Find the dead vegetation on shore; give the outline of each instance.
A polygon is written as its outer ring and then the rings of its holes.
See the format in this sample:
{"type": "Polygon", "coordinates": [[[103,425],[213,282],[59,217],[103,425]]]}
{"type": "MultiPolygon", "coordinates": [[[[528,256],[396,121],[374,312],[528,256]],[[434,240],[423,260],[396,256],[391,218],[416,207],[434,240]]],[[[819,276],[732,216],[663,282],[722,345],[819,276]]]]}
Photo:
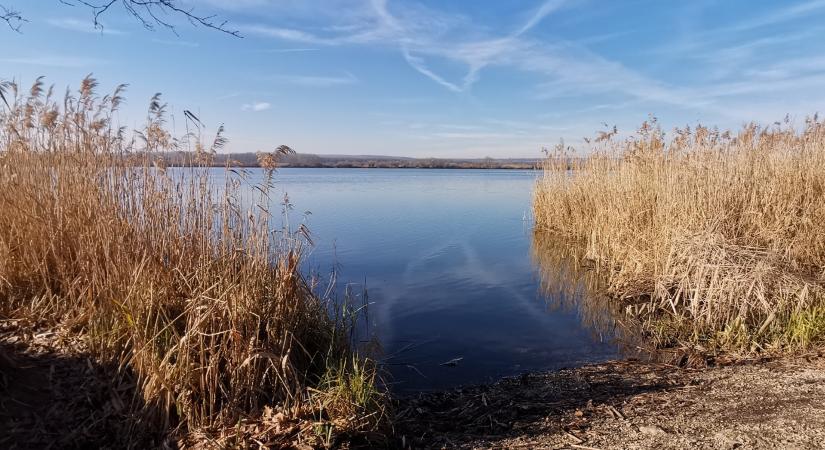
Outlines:
{"type": "Polygon", "coordinates": [[[167,443],[167,431],[145,420],[145,406],[136,393],[135,379],[130,373],[118,370],[115,364],[103,364],[84,346],[83,341],[55,330],[34,331],[24,326],[20,320],[0,320],[0,431],[0,447],[9,449],[24,448],[162,448],[167,443]]]}
{"type": "Polygon", "coordinates": [[[308,237],[305,229],[292,230],[272,208],[272,171],[283,148],[261,157],[269,176],[263,184],[245,187],[256,194],[245,197],[243,188],[248,182],[241,171],[229,170],[217,177],[197,167],[184,176],[172,174],[156,163],[158,154],[182,147],[192,148],[204,164],[224,143],[222,128],[207,142],[198,118],[186,111],[187,134],[179,139],[167,132],[165,106],[157,95],[151,99],[146,126],[133,132],[116,124],[124,86],[100,98],[96,93],[97,81],[85,78],[78,92],[59,98],[39,80],[24,94],[14,83],[3,83],[3,103],[0,107],[0,320],[13,321],[20,333],[41,333],[58,329],[82,343],[87,361],[107,368],[105,372],[133,380],[135,396],[120,400],[134,406],[140,421],[187,445],[246,446],[254,442],[332,444],[342,437],[378,435],[385,420],[384,395],[378,391],[374,365],[352,353],[349,308],[319,297],[298,269],[308,237]]]}
{"type": "Polygon", "coordinates": [[[559,449],[602,450],[616,448],[652,449],[825,448],[825,354],[812,352],[798,357],[742,361],[736,364],[698,369],[683,368],[666,364],[635,361],[615,361],[547,373],[529,374],[503,380],[495,384],[470,387],[406,398],[399,400],[397,428],[406,449],[464,448],[469,449],[559,449]]]}
{"type": "Polygon", "coordinates": [[[636,136],[618,141],[614,130],[603,134],[592,143],[592,153],[582,158],[572,158],[568,148],[559,148],[546,160],[544,175],[536,185],[533,207],[537,229],[567,239],[568,244],[582,249],[586,263],[604,279],[604,292],[622,306],[627,317],[640,322],[648,342],[657,348],[682,348],[713,356],[721,352],[743,356],[760,352],[801,350],[825,339],[825,173],[825,124],[816,117],[808,118],[800,131],[787,121],[768,127],[749,125],[736,134],[703,127],[677,129],[668,138],[654,121],[643,124],[636,136]]]}

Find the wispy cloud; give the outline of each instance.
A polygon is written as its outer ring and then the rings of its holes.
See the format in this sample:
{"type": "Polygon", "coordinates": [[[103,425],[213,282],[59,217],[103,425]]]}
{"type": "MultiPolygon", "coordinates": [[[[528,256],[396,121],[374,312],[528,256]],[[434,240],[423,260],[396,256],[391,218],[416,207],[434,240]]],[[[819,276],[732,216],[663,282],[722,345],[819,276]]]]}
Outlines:
{"type": "Polygon", "coordinates": [[[478,125],[454,124],[449,124],[441,123],[437,126],[444,129],[458,130],[469,131],[475,130],[479,130],[481,127],[478,125]]]}
{"type": "Polygon", "coordinates": [[[825,0],[811,0],[802,3],[789,5],[781,2],[777,3],[780,7],[768,13],[749,19],[719,30],[721,32],[741,32],[774,25],[809,15],[813,13],[825,11],[825,0]]]}
{"type": "Polygon", "coordinates": [[[506,66],[543,74],[549,78],[540,95],[548,98],[552,92],[546,88],[552,84],[557,86],[574,87],[573,91],[601,92],[607,88],[623,91],[627,94],[659,101],[678,102],[689,100],[686,96],[670,91],[661,83],[646,78],[617,63],[596,56],[579,45],[562,41],[552,44],[534,41],[524,36],[550,15],[571,3],[570,0],[549,0],[541,3],[521,27],[502,37],[484,36],[481,31],[471,29],[462,34],[479,36],[473,39],[456,38],[451,27],[467,24],[457,19],[446,18],[432,11],[420,8],[415,11],[401,10],[398,14],[391,12],[385,0],[372,0],[364,14],[372,19],[360,27],[346,27],[352,32],[326,35],[318,35],[307,31],[269,26],[247,26],[246,31],[289,41],[331,46],[364,44],[397,47],[410,67],[444,88],[456,93],[467,92],[479,80],[483,69],[492,66],[506,66]],[[437,72],[428,62],[429,57],[439,58],[465,65],[468,69],[459,80],[451,80],[437,72]]]}
{"type": "Polygon", "coordinates": [[[285,83],[305,87],[326,88],[354,84],[359,81],[352,73],[346,72],[340,76],[296,75],[277,75],[268,78],[278,82],[285,83]]]}
{"type": "Polygon", "coordinates": [[[507,128],[511,129],[524,130],[528,130],[538,128],[541,126],[535,123],[523,121],[504,119],[493,118],[489,118],[484,120],[484,122],[489,124],[507,128]]]}
{"type": "Polygon", "coordinates": [[[789,111],[811,110],[811,105],[825,101],[825,96],[818,87],[825,83],[825,49],[813,43],[825,32],[825,27],[817,25],[816,18],[825,17],[825,0],[811,0],[795,3],[769,3],[769,9],[756,12],[750,15],[742,14],[739,20],[730,22],[721,27],[703,28],[702,22],[690,24],[691,33],[673,42],[667,42],[650,50],[657,60],[679,64],[683,69],[680,73],[685,79],[683,88],[671,89],[690,99],[687,105],[702,111],[714,112],[725,117],[740,120],[757,120],[779,116],[789,111]],[[773,28],[782,26],[783,32],[768,32],[773,28]]]}
{"type": "Polygon", "coordinates": [[[200,46],[200,44],[196,42],[187,41],[178,39],[163,39],[153,38],[150,40],[154,43],[166,46],[174,46],[192,48],[196,48],[200,46]]]}
{"type": "Polygon", "coordinates": [[[530,16],[525,24],[508,36],[470,41],[458,41],[447,45],[437,37],[449,31],[455,24],[464,22],[455,18],[446,17],[426,9],[402,10],[399,16],[390,11],[385,0],[370,0],[368,9],[360,17],[370,17],[362,22],[333,28],[345,32],[335,32],[322,35],[302,30],[264,25],[246,25],[240,27],[244,32],[288,41],[327,46],[355,45],[363,44],[396,46],[410,67],[442,86],[454,92],[466,92],[478,81],[480,72],[486,67],[496,63],[515,48],[522,46],[519,37],[538,25],[544,18],[567,4],[570,0],[547,0],[530,16]],[[426,60],[426,56],[437,56],[460,62],[467,65],[467,73],[458,81],[451,81],[439,74],[429,66],[426,60]]]}
{"type": "Polygon", "coordinates": [[[267,49],[263,49],[251,50],[252,53],[264,53],[268,54],[287,53],[298,53],[313,52],[318,50],[318,48],[311,48],[308,47],[304,48],[283,48],[267,49]]]}
{"type": "Polygon", "coordinates": [[[543,3],[528,20],[513,36],[519,36],[527,32],[537,25],[547,16],[560,9],[568,3],[568,0],[548,0],[543,3]]]}
{"type": "Polygon", "coordinates": [[[48,24],[54,27],[76,32],[112,35],[123,35],[128,34],[124,31],[106,26],[101,26],[97,28],[88,20],[84,20],[67,17],[62,18],[52,18],[45,20],[48,24]]]}
{"type": "Polygon", "coordinates": [[[597,34],[580,39],[574,41],[579,44],[587,46],[597,44],[604,42],[614,41],[631,34],[634,33],[634,30],[621,30],[623,31],[610,32],[597,34]]]}
{"type": "Polygon", "coordinates": [[[465,90],[467,86],[465,85],[458,85],[448,81],[429,69],[426,65],[424,59],[411,55],[408,49],[404,48],[402,51],[403,56],[409,65],[417,71],[439,84],[454,92],[461,92],[465,90]]]}
{"type": "MultiPolygon", "coordinates": [[[[714,31],[687,27],[689,35],[677,46],[671,46],[649,65],[677,65],[687,57],[696,63],[684,69],[697,72],[680,77],[684,70],[661,77],[663,72],[621,63],[617,57],[597,53],[588,48],[588,44],[615,38],[627,33],[622,31],[576,40],[538,38],[533,32],[555,14],[566,13],[582,4],[586,0],[549,0],[538,2],[528,10],[523,22],[509,31],[492,30],[458,15],[440,12],[416,3],[370,0],[353,6],[357,11],[330,26],[316,23],[313,28],[299,29],[266,25],[245,26],[247,32],[280,40],[316,46],[368,46],[396,49],[409,67],[441,87],[455,93],[465,93],[473,89],[487,69],[498,67],[536,75],[533,99],[540,100],[577,97],[597,98],[609,94],[610,98],[597,100],[600,104],[627,105],[654,110],[664,105],[685,110],[694,110],[720,117],[741,119],[745,97],[763,89],[767,92],[792,91],[795,79],[807,87],[819,81],[818,69],[781,66],[790,55],[779,55],[772,67],[768,58],[754,62],[761,50],[813,39],[812,30],[801,30],[795,33],[754,37],[752,31],[825,13],[825,0],[809,0],[789,5],[781,4],[751,16],[737,15],[738,20],[714,31]],[[456,76],[454,70],[456,64],[466,69],[456,76]]],[[[326,83],[310,79],[296,84],[313,85],[326,83]]],[[[320,7],[318,17],[330,18],[320,7]]]]}
{"type": "Polygon", "coordinates": [[[324,45],[337,45],[345,43],[343,39],[331,38],[327,38],[315,35],[311,33],[299,30],[260,24],[254,24],[250,25],[242,25],[238,27],[244,33],[274,38],[307,44],[324,45]]]}
{"type": "Polygon", "coordinates": [[[438,132],[431,135],[437,138],[458,139],[474,140],[479,139],[493,139],[512,138],[519,135],[512,133],[484,132],[438,132]]]}
{"type": "Polygon", "coordinates": [[[249,111],[258,112],[267,110],[271,108],[271,104],[268,102],[252,102],[254,103],[243,104],[241,108],[244,111],[249,111]]]}
{"type": "Polygon", "coordinates": [[[102,59],[82,57],[48,55],[44,56],[27,57],[11,58],[0,58],[0,62],[15,64],[52,67],[65,68],[92,68],[101,65],[108,64],[108,61],[102,59]]]}
{"type": "Polygon", "coordinates": [[[217,100],[225,100],[239,97],[244,94],[240,92],[231,92],[224,94],[214,98],[217,100]]]}

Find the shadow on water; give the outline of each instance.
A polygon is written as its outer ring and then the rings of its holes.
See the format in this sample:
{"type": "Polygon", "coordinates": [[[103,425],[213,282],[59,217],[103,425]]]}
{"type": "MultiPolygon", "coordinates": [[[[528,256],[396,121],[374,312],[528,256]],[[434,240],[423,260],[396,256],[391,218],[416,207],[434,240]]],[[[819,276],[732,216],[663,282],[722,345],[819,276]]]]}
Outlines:
{"type": "Polygon", "coordinates": [[[119,373],[115,365],[102,365],[87,355],[58,351],[48,346],[21,342],[7,336],[0,340],[0,430],[0,447],[12,449],[71,448],[164,448],[166,430],[145,418],[153,416],[137,393],[133,378],[119,373]]]}

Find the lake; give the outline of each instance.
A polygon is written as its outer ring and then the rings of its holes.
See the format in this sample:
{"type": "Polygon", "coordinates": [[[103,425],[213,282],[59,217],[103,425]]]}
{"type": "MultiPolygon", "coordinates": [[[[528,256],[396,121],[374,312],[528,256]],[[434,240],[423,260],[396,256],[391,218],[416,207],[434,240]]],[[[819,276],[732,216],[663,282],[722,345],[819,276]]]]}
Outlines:
{"type": "Polygon", "coordinates": [[[540,269],[531,254],[532,234],[529,202],[538,171],[490,170],[370,169],[286,169],[277,171],[277,189],[288,194],[292,204],[291,221],[301,220],[304,210],[312,213],[305,218],[315,244],[307,259],[308,267],[319,274],[328,274],[336,267],[339,293],[350,282],[355,293],[368,291],[370,331],[379,341],[395,392],[437,389],[493,381],[501,377],[532,371],[557,369],[616,357],[618,351],[609,334],[586,325],[585,314],[574,299],[559,299],[540,286],[540,269]],[[566,308],[551,307],[561,303],[574,306],[566,308]]]}

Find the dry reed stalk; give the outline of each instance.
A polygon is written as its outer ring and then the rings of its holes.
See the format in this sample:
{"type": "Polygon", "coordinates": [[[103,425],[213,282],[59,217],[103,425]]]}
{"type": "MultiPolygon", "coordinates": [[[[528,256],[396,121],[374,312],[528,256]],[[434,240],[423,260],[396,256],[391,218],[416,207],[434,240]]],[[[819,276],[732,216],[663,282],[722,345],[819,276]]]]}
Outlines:
{"type": "MultiPolygon", "coordinates": [[[[383,420],[383,396],[377,391],[374,366],[352,354],[348,323],[331,317],[328,302],[315,294],[299,270],[306,230],[291,231],[270,212],[273,165],[262,183],[251,186],[244,173],[230,168],[218,173],[205,168],[171,171],[157,163],[163,152],[195,142],[196,162],[204,163],[225,143],[220,130],[211,145],[203,145],[198,118],[186,116],[196,130],[177,140],[165,129],[166,109],[158,94],[151,99],[146,126],[132,133],[113,122],[125,86],[102,98],[96,95],[97,81],[87,76],[76,95],[69,92],[58,102],[40,78],[26,95],[15,84],[5,83],[8,106],[0,111],[0,315],[36,317],[43,325],[68,327],[83,336],[100,359],[115,362],[136,376],[146,411],[158,411],[156,423],[188,433],[217,436],[230,433],[238,446],[251,436],[267,439],[261,430],[248,429],[239,439],[234,425],[276,410],[289,420],[324,420],[335,425],[317,438],[332,439],[339,434],[372,432],[383,420]]],[[[271,433],[297,433],[298,428],[281,427],[265,431],[271,433]]],[[[289,149],[279,148],[271,160],[289,149]]]]}
{"type": "Polygon", "coordinates": [[[749,353],[769,349],[799,349],[825,338],[825,123],[812,116],[799,132],[787,121],[765,128],[749,124],[737,134],[702,127],[678,129],[667,139],[655,121],[644,123],[636,136],[619,141],[611,131],[597,138],[589,155],[578,158],[562,146],[549,156],[534,194],[533,208],[537,229],[564,236],[580,247],[607,283],[606,291],[627,306],[627,314],[642,321],[653,343],[659,347],[687,347],[705,352],[749,353]]]}

